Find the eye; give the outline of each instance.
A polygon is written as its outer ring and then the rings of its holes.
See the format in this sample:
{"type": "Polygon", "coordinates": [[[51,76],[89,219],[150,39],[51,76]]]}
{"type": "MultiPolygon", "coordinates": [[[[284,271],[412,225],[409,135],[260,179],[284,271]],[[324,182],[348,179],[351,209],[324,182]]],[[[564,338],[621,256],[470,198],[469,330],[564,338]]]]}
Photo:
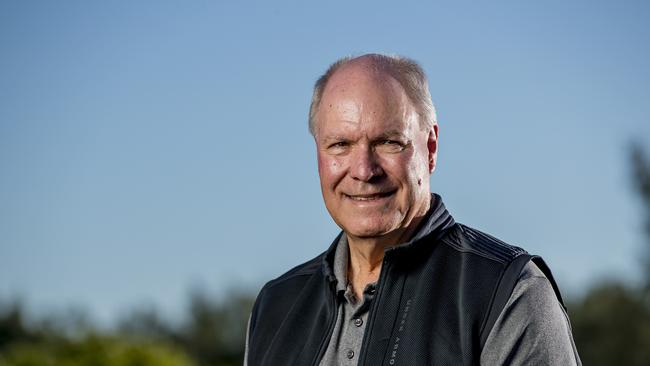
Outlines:
{"type": "Polygon", "coordinates": [[[401,142],[396,140],[385,140],[379,141],[379,142],[376,146],[376,148],[382,151],[387,152],[399,152],[403,150],[404,150],[405,146],[406,145],[401,142]]]}
{"type": "Polygon", "coordinates": [[[338,141],[340,142],[336,142],[329,145],[328,148],[337,148],[344,147],[348,145],[348,143],[344,141],[338,141]]]}
{"type": "Polygon", "coordinates": [[[401,143],[397,142],[399,141],[389,140],[385,140],[380,144],[387,145],[400,145],[401,147],[401,143]]]}
{"type": "Polygon", "coordinates": [[[344,141],[335,141],[327,145],[327,150],[332,153],[337,154],[343,153],[347,150],[350,145],[351,144],[347,141],[342,140],[344,141]]]}

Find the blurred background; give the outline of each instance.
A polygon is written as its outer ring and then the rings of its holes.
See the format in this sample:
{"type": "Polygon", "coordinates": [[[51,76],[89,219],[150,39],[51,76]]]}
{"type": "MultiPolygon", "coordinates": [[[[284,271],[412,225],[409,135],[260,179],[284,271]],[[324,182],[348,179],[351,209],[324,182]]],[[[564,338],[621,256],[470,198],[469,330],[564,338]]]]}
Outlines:
{"type": "Polygon", "coordinates": [[[569,306],[576,342],[584,365],[650,365],[650,63],[650,3],[645,1],[445,2],[323,2],[109,1],[0,1],[0,365],[241,365],[246,323],[252,302],[263,283],[325,250],[338,231],[324,207],[320,193],[313,142],[306,127],[312,85],[330,63],[343,56],[374,52],[397,53],[416,59],[427,72],[440,126],[439,162],[431,183],[455,219],[543,256],[553,270],[569,306]]]}

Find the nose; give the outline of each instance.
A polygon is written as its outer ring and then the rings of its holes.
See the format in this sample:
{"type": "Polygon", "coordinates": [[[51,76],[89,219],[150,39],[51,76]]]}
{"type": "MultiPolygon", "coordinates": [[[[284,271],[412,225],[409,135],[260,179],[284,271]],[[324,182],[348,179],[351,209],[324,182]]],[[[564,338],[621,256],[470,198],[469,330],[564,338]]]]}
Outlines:
{"type": "Polygon", "coordinates": [[[372,148],[359,146],[353,153],[350,168],[350,174],[353,179],[365,182],[369,182],[375,178],[383,175],[384,173],[375,153],[372,148]]]}

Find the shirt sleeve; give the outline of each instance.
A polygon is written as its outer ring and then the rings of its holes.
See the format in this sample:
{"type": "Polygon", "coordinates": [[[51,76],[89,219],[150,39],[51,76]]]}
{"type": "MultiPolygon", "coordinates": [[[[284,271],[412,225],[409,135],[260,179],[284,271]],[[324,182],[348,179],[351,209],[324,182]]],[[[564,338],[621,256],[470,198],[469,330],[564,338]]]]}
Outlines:
{"type": "Polygon", "coordinates": [[[531,261],[526,264],[510,297],[488,336],[480,357],[481,365],[582,365],[575,346],[568,317],[564,309],[558,300],[550,283],[542,271],[531,261]]]}

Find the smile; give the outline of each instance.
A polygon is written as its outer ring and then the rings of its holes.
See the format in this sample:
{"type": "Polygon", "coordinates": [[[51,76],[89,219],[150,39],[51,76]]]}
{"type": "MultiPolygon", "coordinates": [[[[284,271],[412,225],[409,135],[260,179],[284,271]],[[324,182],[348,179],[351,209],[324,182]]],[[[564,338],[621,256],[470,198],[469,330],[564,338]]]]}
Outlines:
{"type": "Polygon", "coordinates": [[[385,192],[381,192],[372,194],[362,194],[356,195],[344,194],[345,197],[354,201],[364,202],[371,201],[375,201],[390,196],[396,191],[392,190],[394,191],[385,192]]]}

